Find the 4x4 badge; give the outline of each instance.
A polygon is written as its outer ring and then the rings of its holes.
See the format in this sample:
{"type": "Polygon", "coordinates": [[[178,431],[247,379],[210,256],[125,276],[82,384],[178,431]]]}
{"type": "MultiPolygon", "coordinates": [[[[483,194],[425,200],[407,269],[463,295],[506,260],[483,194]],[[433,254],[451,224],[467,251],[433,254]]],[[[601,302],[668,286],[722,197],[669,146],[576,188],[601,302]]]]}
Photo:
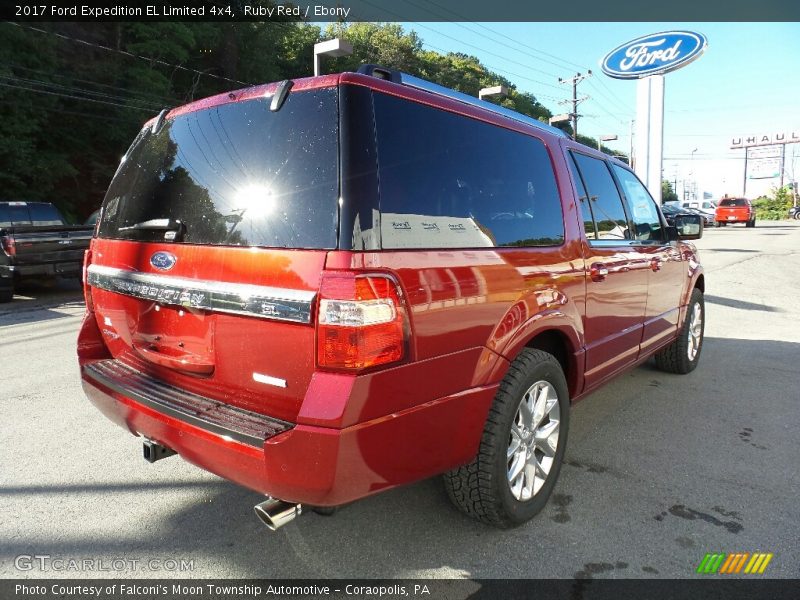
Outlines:
{"type": "Polygon", "coordinates": [[[151,265],[157,269],[164,271],[170,270],[177,263],[177,257],[169,252],[160,251],[153,254],[150,259],[151,265]]]}

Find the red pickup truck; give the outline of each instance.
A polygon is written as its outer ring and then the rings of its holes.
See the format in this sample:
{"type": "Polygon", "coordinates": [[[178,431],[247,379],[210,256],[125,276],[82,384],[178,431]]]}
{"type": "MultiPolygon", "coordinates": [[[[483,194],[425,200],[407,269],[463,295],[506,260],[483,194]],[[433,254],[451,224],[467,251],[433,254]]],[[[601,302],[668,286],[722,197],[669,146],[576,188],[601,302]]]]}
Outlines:
{"type": "Polygon", "coordinates": [[[722,198],[715,210],[715,227],[723,227],[728,224],[743,223],[748,227],[755,227],[756,221],[755,211],[749,199],[744,198],[722,198]]]}
{"type": "Polygon", "coordinates": [[[304,506],[331,507],[441,473],[452,501],[464,512],[491,525],[507,527],[523,523],[543,508],[555,484],[564,455],[571,405],[624,371],[652,357],[661,369],[686,374],[697,366],[704,338],[704,276],[692,240],[701,236],[700,215],[679,215],[671,227],[630,168],[531,118],[407,75],[369,65],[360,71],[270,84],[215,96],[173,110],[147,123],[128,151],[109,188],[85,264],[87,310],[77,345],[81,374],[88,398],[109,418],[144,440],[144,455],[150,462],[176,453],[196,465],[268,496],[255,511],[272,530],[295,518],[304,506]]]}

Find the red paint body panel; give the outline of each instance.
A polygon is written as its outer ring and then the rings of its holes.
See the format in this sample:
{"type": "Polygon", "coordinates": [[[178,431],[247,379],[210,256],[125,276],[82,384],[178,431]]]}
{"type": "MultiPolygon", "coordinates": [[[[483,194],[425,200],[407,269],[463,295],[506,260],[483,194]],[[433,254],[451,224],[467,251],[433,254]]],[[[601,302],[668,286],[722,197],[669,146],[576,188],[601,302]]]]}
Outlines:
{"type": "MultiPolygon", "coordinates": [[[[586,239],[565,151],[575,143],[508,118],[446,98],[358,74],[349,73],[295,81],[293,91],[343,85],[367,87],[540,138],[549,154],[563,207],[565,242],[562,246],[390,251],[300,250],[148,243],[102,239],[92,240],[91,264],[146,274],[160,274],[149,262],[154,252],[169,251],[178,258],[168,276],[318,293],[323,272],[341,270],[389,275],[399,286],[407,320],[408,348],[401,362],[359,372],[321,370],[316,361],[316,297],[310,324],[169,306],[97,288],[86,288],[95,308],[87,313],[77,345],[80,365],[113,358],[178,389],[291,423],[293,428],[265,440],[263,447],[248,446],[163,414],[84,377],[85,392],[108,418],[131,431],[166,445],[194,464],[247,487],[289,501],[330,507],[446,471],[474,459],[493,398],[511,362],[525,347],[543,339],[560,343],[571,397],[574,402],[675,339],[693,287],[705,285],[694,247],[688,244],[593,246],[586,239]],[[168,357],[188,357],[202,368],[191,374],[172,367],[168,357]],[[609,274],[602,282],[590,279],[593,265],[605,266],[609,274]],[[285,382],[285,387],[256,381],[257,373],[285,382]],[[141,351],[153,348],[167,360],[141,351]]],[[[204,99],[170,111],[169,117],[274,93],[276,83],[204,99]]],[[[601,156],[582,146],[582,152],[601,156]]]]}

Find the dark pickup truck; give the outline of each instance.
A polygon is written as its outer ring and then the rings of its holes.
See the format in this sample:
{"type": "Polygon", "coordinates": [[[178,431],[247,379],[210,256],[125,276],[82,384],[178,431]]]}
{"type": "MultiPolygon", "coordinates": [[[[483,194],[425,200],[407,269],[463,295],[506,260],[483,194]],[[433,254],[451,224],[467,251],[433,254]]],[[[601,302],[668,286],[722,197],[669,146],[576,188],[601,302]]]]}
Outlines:
{"type": "Polygon", "coordinates": [[[12,301],[15,285],[22,279],[60,276],[69,277],[80,277],[84,251],[88,248],[93,230],[92,226],[69,225],[53,204],[41,202],[0,202],[0,303],[12,301]]]}

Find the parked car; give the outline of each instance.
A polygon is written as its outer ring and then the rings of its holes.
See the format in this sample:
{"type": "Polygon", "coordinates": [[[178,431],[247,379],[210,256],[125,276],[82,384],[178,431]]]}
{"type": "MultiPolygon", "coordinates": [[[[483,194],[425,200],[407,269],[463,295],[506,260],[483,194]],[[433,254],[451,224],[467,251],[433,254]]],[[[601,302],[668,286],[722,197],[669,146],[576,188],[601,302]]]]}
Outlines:
{"type": "Polygon", "coordinates": [[[681,206],[686,209],[693,210],[700,214],[704,217],[704,223],[709,226],[713,225],[717,205],[713,201],[707,200],[700,200],[696,201],[681,202],[681,206]]]}
{"type": "Polygon", "coordinates": [[[272,530],[298,516],[302,506],[332,507],[441,473],[450,498],[461,511],[499,528],[522,524],[543,508],[554,487],[564,457],[571,405],[624,371],[654,356],[658,368],[684,374],[696,368],[704,342],[704,275],[692,240],[703,235],[700,217],[681,213],[669,227],[645,187],[625,164],[580,144],[540,121],[408,75],[369,65],[360,71],[257,86],[187,104],[145,124],[110,185],[86,263],[86,314],[77,344],[84,391],[105,416],[144,439],[144,457],[153,462],[175,453],[201,467],[268,496],[255,511],[272,530]],[[220,145],[220,127],[232,145],[220,145]]]}
{"type": "Polygon", "coordinates": [[[714,215],[717,209],[717,205],[704,199],[702,202],[681,202],[681,207],[691,212],[693,212],[703,217],[703,223],[706,225],[714,225],[714,215]]]}
{"type": "Polygon", "coordinates": [[[736,223],[745,223],[746,227],[755,227],[756,221],[755,211],[749,199],[743,198],[724,198],[720,200],[715,213],[715,226],[718,227],[736,223]]]}
{"type": "Polygon", "coordinates": [[[789,213],[789,218],[800,220],[800,206],[795,206],[790,208],[789,213]]]}
{"type": "Polygon", "coordinates": [[[70,225],[55,206],[49,203],[39,202],[2,201],[0,205],[0,302],[10,302],[13,298],[15,286],[22,280],[32,278],[51,278],[56,276],[75,277],[80,275],[84,251],[88,248],[92,228],[70,225]]]}
{"type": "MultiPolygon", "coordinates": [[[[668,225],[675,225],[675,218],[677,215],[698,214],[698,212],[690,209],[682,208],[677,202],[670,202],[662,205],[661,208],[668,225]]],[[[705,217],[703,217],[703,221],[705,222],[705,217]]]]}
{"type": "Polygon", "coordinates": [[[95,227],[97,220],[99,216],[100,211],[99,209],[94,211],[93,211],[83,224],[89,226],[95,227]]]}

